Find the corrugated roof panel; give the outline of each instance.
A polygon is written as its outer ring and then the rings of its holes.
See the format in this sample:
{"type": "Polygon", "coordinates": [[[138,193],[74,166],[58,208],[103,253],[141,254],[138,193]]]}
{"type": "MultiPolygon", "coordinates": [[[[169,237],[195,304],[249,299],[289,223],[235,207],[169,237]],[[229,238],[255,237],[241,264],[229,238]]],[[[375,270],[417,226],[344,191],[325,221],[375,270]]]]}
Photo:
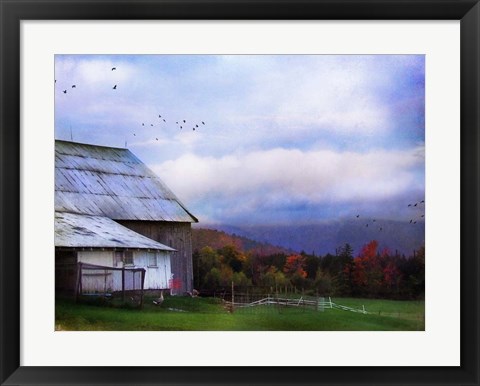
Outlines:
{"type": "Polygon", "coordinates": [[[135,232],[125,227],[106,217],[83,215],[55,212],[55,247],[82,248],[117,248],[148,249],[170,251],[175,251],[173,248],[157,242],[135,232]]]}
{"type": "Polygon", "coordinates": [[[56,141],[56,177],[55,181],[56,191],[56,210],[105,216],[120,220],[138,220],[192,222],[197,221],[168,187],[149,169],[127,149],[110,148],[63,141],[56,141]]]}

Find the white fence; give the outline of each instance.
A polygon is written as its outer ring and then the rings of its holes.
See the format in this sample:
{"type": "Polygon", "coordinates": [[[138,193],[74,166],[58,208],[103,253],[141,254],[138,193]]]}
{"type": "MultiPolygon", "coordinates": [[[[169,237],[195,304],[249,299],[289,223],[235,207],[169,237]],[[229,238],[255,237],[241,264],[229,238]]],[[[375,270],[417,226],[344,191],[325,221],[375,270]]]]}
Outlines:
{"type": "Polygon", "coordinates": [[[318,311],[323,311],[326,309],[336,309],[364,314],[368,314],[363,305],[361,310],[349,307],[332,302],[331,298],[329,296],[328,301],[324,298],[316,298],[315,300],[305,299],[302,297],[298,299],[293,299],[274,297],[269,296],[249,303],[225,301],[225,308],[231,311],[236,308],[245,308],[271,305],[289,307],[302,307],[314,309],[318,311]]]}

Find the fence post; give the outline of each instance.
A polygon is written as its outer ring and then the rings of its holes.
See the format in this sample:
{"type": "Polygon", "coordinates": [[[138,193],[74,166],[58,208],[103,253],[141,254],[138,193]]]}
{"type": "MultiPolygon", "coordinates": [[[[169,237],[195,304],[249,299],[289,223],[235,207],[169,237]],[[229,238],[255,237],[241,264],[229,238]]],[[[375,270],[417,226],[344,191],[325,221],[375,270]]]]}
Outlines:
{"type": "Polygon", "coordinates": [[[234,283],[232,280],[231,284],[232,292],[232,314],[234,311],[234,283]]]}
{"type": "Polygon", "coordinates": [[[329,300],[331,310],[333,308],[331,298],[329,295],[329,300]]]}
{"type": "Polygon", "coordinates": [[[80,262],[78,263],[77,264],[77,271],[75,287],[75,302],[79,301],[78,300],[79,294],[81,291],[81,281],[82,267],[82,263],[80,262]]]}
{"type": "Polygon", "coordinates": [[[303,311],[305,311],[305,304],[304,293],[304,289],[302,286],[302,292],[303,306],[303,311]]]}
{"type": "Polygon", "coordinates": [[[144,308],[143,307],[144,288],[144,282],[146,269],[142,269],[141,274],[141,292],[140,305],[140,309],[144,308]]]}
{"type": "Polygon", "coordinates": [[[126,268],[122,267],[122,301],[124,304],[125,300],[125,269],[126,268]]]}
{"type": "Polygon", "coordinates": [[[275,307],[277,309],[277,313],[279,309],[280,309],[279,302],[278,292],[278,288],[276,288],[276,292],[275,307]]]}
{"type": "Polygon", "coordinates": [[[108,273],[107,269],[104,269],[104,298],[106,298],[107,288],[107,271],[108,273]]]}

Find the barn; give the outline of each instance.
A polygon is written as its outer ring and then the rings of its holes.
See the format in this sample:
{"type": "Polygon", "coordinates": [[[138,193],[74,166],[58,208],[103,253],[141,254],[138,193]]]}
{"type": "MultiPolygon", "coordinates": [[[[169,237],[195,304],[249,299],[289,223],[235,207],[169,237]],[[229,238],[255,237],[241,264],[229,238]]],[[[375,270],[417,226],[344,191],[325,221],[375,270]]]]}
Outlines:
{"type": "MultiPolygon", "coordinates": [[[[55,144],[55,237],[56,263],[81,263],[112,267],[141,267],[145,269],[145,289],[173,288],[173,293],[182,293],[193,290],[191,224],[198,221],[160,178],[156,175],[128,149],[101,146],[57,140],[55,144]]],[[[90,286],[107,285],[105,277],[99,274],[101,280],[92,279],[90,286]]],[[[108,285],[115,289],[115,282],[108,285]]]]}

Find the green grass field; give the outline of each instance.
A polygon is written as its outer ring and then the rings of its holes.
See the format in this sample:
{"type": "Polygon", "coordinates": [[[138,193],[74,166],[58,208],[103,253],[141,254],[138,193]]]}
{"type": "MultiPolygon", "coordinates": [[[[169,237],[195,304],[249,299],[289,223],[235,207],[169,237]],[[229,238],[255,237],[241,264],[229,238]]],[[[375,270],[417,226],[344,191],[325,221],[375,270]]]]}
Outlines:
{"type": "Polygon", "coordinates": [[[104,307],[88,304],[76,304],[71,301],[56,299],[56,330],[147,331],[169,331],[180,330],[203,331],[211,330],[226,331],[327,331],[335,330],[352,331],[389,331],[424,330],[424,301],[397,301],[368,299],[338,298],[332,299],[335,303],[361,309],[363,304],[369,315],[334,309],[325,309],[322,313],[311,309],[264,306],[254,309],[240,309],[232,313],[227,312],[219,299],[207,298],[167,297],[161,307],[156,306],[146,297],[144,309],[104,307]]]}

